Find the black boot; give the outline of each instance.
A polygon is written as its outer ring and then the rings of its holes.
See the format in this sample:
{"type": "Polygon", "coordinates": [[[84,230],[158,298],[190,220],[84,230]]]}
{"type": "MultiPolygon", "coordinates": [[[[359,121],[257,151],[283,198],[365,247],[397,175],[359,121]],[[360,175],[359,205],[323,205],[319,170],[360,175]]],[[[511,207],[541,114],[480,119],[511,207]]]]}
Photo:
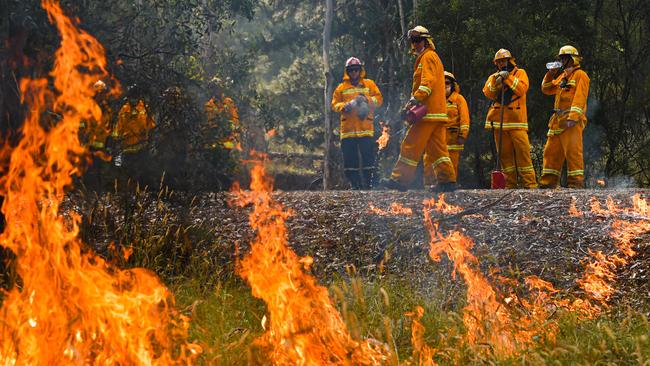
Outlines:
{"type": "Polygon", "coordinates": [[[372,189],[373,185],[373,172],[372,168],[366,168],[362,170],[363,183],[362,181],[362,189],[368,190],[372,189]]]}
{"type": "Polygon", "coordinates": [[[358,170],[345,170],[345,175],[348,180],[350,183],[353,190],[359,190],[362,188],[361,183],[361,177],[358,170]]]}
{"type": "Polygon", "coordinates": [[[397,190],[401,192],[403,192],[407,191],[407,188],[402,185],[398,182],[392,179],[387,179],[383,178],[379,183],[377,187],[377,189],[382,190],[397,190]]]}

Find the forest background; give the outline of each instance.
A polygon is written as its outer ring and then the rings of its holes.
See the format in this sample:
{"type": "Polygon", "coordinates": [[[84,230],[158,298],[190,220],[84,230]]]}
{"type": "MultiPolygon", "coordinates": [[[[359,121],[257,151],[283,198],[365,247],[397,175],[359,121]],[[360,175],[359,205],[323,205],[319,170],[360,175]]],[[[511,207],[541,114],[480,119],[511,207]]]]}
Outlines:
{"type": "MultiPolygon", "coordinates": [[[[277,160],[276,172],[287,188],[305,188],[298,176],[309,182],[321,175],[327,135],[324,96],[323,36],[327,2],[287,0],[138,0],[62,1],[63,8],[105,46],[111,72],[126,90],[146,100],[157,124],[147,163],[153,183],[165,172],[168,183],[180,189],[226,189],[239,171],[237,158],[246,156],[251,149],[268,152],[277,160]],[[202,104],[216,93],[210,81],[216,77],[223,92],[235,100],[240,110],[244,152],[240,155],[222,151],[197,158],[187,152],[200,142],[200,124],[205,118],[202,104]],[[170,87],[182,93],[170,95],[170,87]]],[[[446,69],[455,74],[470,108],[471,130],[461,162],[459,183],[466,188],[488,188],[491,166],[490,135],[483,127],[489,102],[481,93],[484,82],[493,69],[492,58],[498,48],[508,48],[529,75],[528,109],[532,155],[537,172],[541,171],[542,151],[553,101],[539,90],[547,62],[552,61],[561,45],[575,45],[584,57],[583,66],[591,80],[587,127],[584,134],[587,185],[593,186],[602,178],[611,186],[650,186],[650,36],[650,4],[645,0],[506,1],[358,0],[336,0],[333,4],[329,57],[333,86],[341,80],[345,59],[354,55],[365,62],[368,77],[374,79],[386,99],[374,122],[388,122],[393,132],[401,130],[400,109],[409,96],[413,60],[404,36],[407,30],[420,23],[429,29],[446,69]]],[[[58,37],[37,2],[0,0],[0,93],[0,107],[3,136],[15,136],[22,119],[18,79],[45,75],[50,68],[58,37]]],[[[401,134],[395,133],[387,150],[380,152],[379,171],[386,175],[397,156],[401,134]]],[[[338,127],[338,117],[332,114],[333,126],[338,127]]],[[[115,111],[122,101],[113,100],[115,111]]],[[[333,144],[339,143],[335,128],[333,144]]]]}

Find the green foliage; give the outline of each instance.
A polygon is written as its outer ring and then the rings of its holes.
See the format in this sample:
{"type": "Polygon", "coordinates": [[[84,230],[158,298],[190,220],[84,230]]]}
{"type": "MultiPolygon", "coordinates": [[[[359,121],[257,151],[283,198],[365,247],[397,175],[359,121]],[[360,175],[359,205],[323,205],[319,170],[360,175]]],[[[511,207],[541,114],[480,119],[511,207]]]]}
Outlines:
{"type": "MultiPolygon", "coordinates": [[[[443,303],[444,293],[424,296],[409,286],[408,281],[400,278],[383,278],[379,280],[364,280],[354,277],[338,280],[330,286],[330,296],[341,313],[352,336],[357,339],[372,339],[386,344],[393,354],[392,361],[412,362],[411,319],[404,314],[413,310],[415,306],[422,306],[425,311],[421,322],[426,329],[424,342],[437,350],[435,360],[441,365],[481,365],[485,364],[504,365],[535,365],[546,364],[569,365],[620,364],[645,364],[650,357],[650,325],[643,313],[627,308],[614,309],[609,313],[591,320],[580,320],[573,314],[560,311],[554,315],[559,327],[556,342],[539,341],[532,347],[508,358],[498,358],[488,352],[489,345],[467,346],[463,341],[464,327],[462,319],[462,304],[450,306],[443,303]]],[[[191,334],[207,351],[203,359],[208,365],[213,359],[229,365],[246,365],[252,341],[263,333],[261,321],[265,314],[264,304],[250,294],[250,290],[240,279],[216,284],[215,290],[205,295],[193,282],[181,283],[175,286],[177,302],[192,318],[191,334]]]]}

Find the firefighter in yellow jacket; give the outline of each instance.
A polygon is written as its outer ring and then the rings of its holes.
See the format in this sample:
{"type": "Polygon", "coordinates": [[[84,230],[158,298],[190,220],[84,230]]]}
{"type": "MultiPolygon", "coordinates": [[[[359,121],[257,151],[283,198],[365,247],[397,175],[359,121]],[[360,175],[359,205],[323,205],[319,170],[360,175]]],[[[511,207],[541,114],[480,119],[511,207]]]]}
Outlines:
{"type": "Polygon", "coordinates": [[[341,146],[344,162],[344,172],[353,189],[368,189],[372,186],[375,157],[374,132],[374,110],[382,105],[382,95],[373,80],[366,78],[365,68],[359,59],[351,56],[346,62],[344,71],[343,82],[338,85],[333,94],[331,107],[334,112],[340,113],[340,130],[341,146]]]}
{"type": "MultiPolygon", "coordinates": [[[[444,71],[447,102],[447,110],[448,118],[446,134],[447,146],[450,158],[454,167],[456,176],[458,177],[459,156],[464,149],[464,145],[469,133],[470,121],[468,105],[465,99],[460,93],[460,87],[455,77],[451,72],[444,71]]],[[[433,184],[434,174],[430,164],[424,164],[424,184],[429,186],[433,184]]],[[[425,161],[427,161],[427,157],[425,153],[425,161]]]]}
{"type": "Polygon", "coordinates": [[[96,99],[102,111],[101,119],[98,121],[94,119],[84,120],[80,122],[80,130],[82,138],[89,148],[94,151],[104,151],[107,138],[111,134],[112,124],[113,112],[108,103],[107,86],[102,80],[99,80],[92,86],[96,92],[96,99]]]}
{"type": "Polygon", "coordinates": [[[566,159],[567,165],[567,182],[569,188],[584,188],[584,182],[583,141],[582,134],[587,122],[586,113],[590,79],[580,66],[581,57],[575,47],[568,45],[560,48],[557,56],[561,64],[560,68],[552,69],[547,72],[542,83],[542,93],[549,95],[555,95],[554,109],[548,125],[547,141],[544,150],[543,161],[543,170],[540,184],[542,188],[553,188],[557,186],[560,172],[566,159]]]}
{"type": "Polygon", "coordinates": [[[142,151],[149,141],[149,135],[151,130],[155,127],[155,123],[149,114],[148,109],[143,99],[139,99],[135,102],[128,98],[118,112],[118,120],[112,134],[113,138],[118,142],[120,152],[115,158],[115,164],[119,166],[121,159],[121,153],[128,154],[136,154],[142,151]]]}
{"type": "MultiPolygon", "coordinates": [[[[207,147],[213,149],[220,144],[225,150],[241,150],[240,137],[240,125],[238,111],[234,100],[221,93],[219,99],[211,98],[204,106],[205,111],[208,123],[208,128],[213,131],[218,130],[218,124],[224,120],[228,122],[228,127],[229,135],[217,141],[212,141],[208,142],[207,147]]],[[[210,135],[210,131],[206,131],[207,135],[210,135]]]]}
{"type": "Polygon", "coordinates": [[[528,130],[526,96],[529,86],[529,81],[525,70],[518,68],[510,51],[501,48],[495,55],[493,61],[498,70],[488,78],[483,89],[484,95],[493,102],[488,112],[485,125],[485,129],[492,129],[497,147],[500,154],[501,165],[506,176],[506,188],[518,188],[518,176],[521,180],[520,186],[524,188],[537,188],[536,177],[530,154],[530,145],[528,137],[528,130]],[[501,129],[501,108],[505,108],[503,114],[502,141],[499,143],[499,129],[501,129]],[[501,104],[502,90],[503,92],[503,105],[501,104]]]}
{"type": "Polygon", "coordinates": [[[436,52],[432,38],[428,30],[421,26],[417,26],[407,33],[412,49],[417,56],[414,69],[411,98],[404,108],[408,109],[419,104],[424,104],[427,109],[423,118],[410,126],[400,148],[400,155],[394,168],[390,179],[382,181],[384,187],[391,189],[405,190],[414,178],[417,165],[425,151],[427,158],[424,163],[433,170],[438,184],[434,189],[438,191],[455,191],[456,174],[447,150],[446,137],[446,125],[448,120],[445,95],[444,70],[442,63],[436,52]]]}

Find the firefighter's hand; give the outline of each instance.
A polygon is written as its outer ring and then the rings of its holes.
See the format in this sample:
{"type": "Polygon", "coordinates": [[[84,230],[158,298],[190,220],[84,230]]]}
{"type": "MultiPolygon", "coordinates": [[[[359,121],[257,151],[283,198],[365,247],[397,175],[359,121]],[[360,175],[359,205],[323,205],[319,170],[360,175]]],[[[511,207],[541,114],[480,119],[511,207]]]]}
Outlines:
{"type": "Polygon", "coordinates": [[[354,106],[352,102],[349,102],[345,104],[343,108],[343,112],[348,113],[350,113],[352,110],[354,106]]]}
{"type": "Polygon", "coordinates": [[[461,136],[458,136],[457,143],[457,144],[462,145],[464,144],[465,140],[466,139],[461,136]]]}
{"type": "Polygon", "coordinates": [[[578,123],[575,121],[571,120],[567,120],[566,125],[567,123],[567,128],[569,128],[574,126],[578,123]]]}
{"type": "Polygon", "coordinates": [[[407,110],[416,105],[420,104],[420,102],[415,98],[413,97],[412,96],[406,104],[404,108],[406,110],[407,110]]]}
{"type": "Polygon", "coordinates": [[[498,72],[498,77],[501,78],[502,81],[508,78],[509,76],[509,72],[505,70],[503,71],[498,72]]]}
{"type": "Polygon", "coordinates": [[[368,100],[365,95],[361,94],[360,94],[356,96],[355,99],[357,103],[367,103],[368,100]]]}

